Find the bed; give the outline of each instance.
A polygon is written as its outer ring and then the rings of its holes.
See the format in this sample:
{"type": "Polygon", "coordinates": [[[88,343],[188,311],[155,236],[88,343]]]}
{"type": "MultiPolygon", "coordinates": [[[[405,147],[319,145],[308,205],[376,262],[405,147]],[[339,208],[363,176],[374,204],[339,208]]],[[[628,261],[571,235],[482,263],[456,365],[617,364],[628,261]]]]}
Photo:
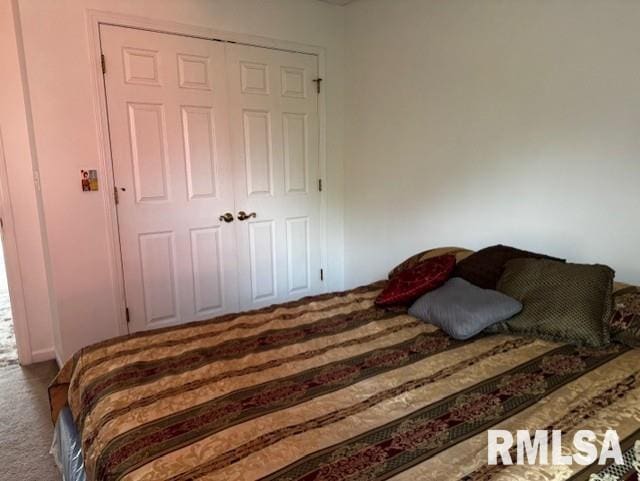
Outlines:
{"type": "MultiPolygon", "coordinates": [[[[640,350],[617,344],[595,349],[507,335],[482,335],[468,341],[456,341],[435,327],[409,316],[404,309],[381,309],[373,303],[381,288],[380,282],[352,290],[318,296],[249,313],[230,315],[204,322],[136,334],[96,344],[79,352],[63,367],[49,389],[53,421],[57,423],[59,458],[75,459],[72,472],[90,481],[283,480],[289,481],[439,480],[539,479],[543,480],[592,479],[635,479],[632,463],[634,441],[640,438],[640,350]],[[623,466],[487,465],[487,429],[559,429],[568,434],[578,429],[593,429],[600,439],[608,427],[618,431],[627,464],[623,466]]],[[[566,450],[572,438],[565,436],[566,450]]]]}

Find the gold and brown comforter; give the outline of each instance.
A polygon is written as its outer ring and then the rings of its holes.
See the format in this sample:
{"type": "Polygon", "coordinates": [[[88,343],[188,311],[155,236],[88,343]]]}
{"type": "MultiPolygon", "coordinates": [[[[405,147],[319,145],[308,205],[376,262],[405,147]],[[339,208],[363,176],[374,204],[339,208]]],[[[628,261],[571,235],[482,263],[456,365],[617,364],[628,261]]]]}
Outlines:
{"type": "Polygon", "coordinates": [[[377,309],[373,302],[381,286],[373,285],[338,294],[324,295],[263,310],[111,340],[82,350],[65,365],[50,388],[53,420],[67,401],[81,435],[88,479],[104,481],[265,480],[351,481],[382,480],[586,479],[591,471],[581,466],[487,466],[486,430],[492,427],[503,429],[563,429],[567,434],[584,427],[602,433],[612,427],[628,445],[640,427],[640,351],[614,345],[597,351],[538,340],[499,335],[479,337],[467,342],[455,341],[439,330],[404,313],[377,309]]]}

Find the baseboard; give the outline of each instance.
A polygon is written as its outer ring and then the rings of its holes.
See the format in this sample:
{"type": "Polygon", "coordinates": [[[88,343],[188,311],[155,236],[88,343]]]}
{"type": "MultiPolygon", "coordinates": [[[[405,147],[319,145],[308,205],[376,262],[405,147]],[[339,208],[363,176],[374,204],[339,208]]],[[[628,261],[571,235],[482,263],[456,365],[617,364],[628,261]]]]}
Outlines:
{"type": "Polygon", "coordinates": [[[53,347],[49,348],[38,350],[32,352],[32,363],[42,362],[50,360],[55,360],[56,356],[55,351],[53,347]]]}

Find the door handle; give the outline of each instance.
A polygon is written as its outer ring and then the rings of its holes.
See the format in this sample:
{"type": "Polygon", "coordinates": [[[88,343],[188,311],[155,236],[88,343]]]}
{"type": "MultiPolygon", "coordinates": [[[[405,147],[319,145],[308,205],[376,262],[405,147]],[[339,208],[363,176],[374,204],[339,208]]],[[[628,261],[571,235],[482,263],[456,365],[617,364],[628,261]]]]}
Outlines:
{"type": "Polygon", "coordinates": [[[232,222],[234,219],[234,217],[232,213],[228,212],[219,217],[219,220],[228,223],[232,222]]]}
{"type": "Polygon", "coordinates": [[[252,212],[248,214],[247,213],[243,211],[239,211],[237,215],[238,220],[243,221],[250,218],[256,218],[257,216],[255,212],[252,212]]]}

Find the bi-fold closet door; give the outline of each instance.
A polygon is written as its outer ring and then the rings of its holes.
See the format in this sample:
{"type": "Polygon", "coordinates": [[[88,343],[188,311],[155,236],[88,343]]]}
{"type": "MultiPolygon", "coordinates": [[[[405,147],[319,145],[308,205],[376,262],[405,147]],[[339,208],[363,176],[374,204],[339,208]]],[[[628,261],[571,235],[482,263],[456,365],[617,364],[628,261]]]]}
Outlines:
{"type": "Polygon", "coordinates": [[[281,302],[321,291],[320,226],[318,108],[314,80],[317,76],[317,56],[106,25],[100,27],[101,44],[106,66],[105,81],[114,181],[118,194],[117,212],[125,290],[131,332],[192,321],[281,302]]]}

